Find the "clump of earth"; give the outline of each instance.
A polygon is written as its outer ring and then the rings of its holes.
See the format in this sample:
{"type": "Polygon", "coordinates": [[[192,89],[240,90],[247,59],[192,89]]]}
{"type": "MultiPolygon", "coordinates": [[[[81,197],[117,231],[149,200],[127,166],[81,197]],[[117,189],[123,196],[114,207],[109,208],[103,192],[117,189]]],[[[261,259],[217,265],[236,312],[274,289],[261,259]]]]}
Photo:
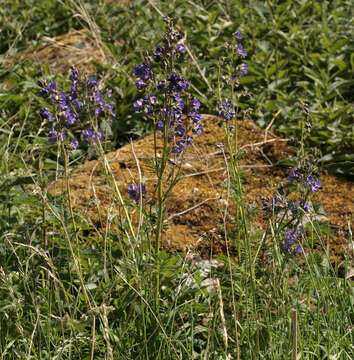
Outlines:
{"type": "MultiPolygon", "coordinates": [[[[228,156],[225,144],[225,131],[219,118],[209,115],[204,115],[204,131],[186,151],[181,163],[177,164],[183,177],[173,189],[167,203],[167,223],[163,238],[163,247],[169,251],[196,251],[205,256],[210,254],[225,253],[227,248],[233,257],[237,255],[235,243],[227,244],[223,227],[224,215],[226,206],[231,214],[235,214],[234,208],[228,187],[228,170],[225,160],[228,156]]],[[[285,140],[261,129],[251,120],[238,122],[238,145],[243,154],[239,163],[244,191],[244,198],[247,208],[260,209],[254,212],[251,238],[260,239],[256,232],[265,230],[269,225],[262,212],[262,197],[272,197],[279,184],[286,183],[290,168],[277,165],[281,160],[294,158],[296,151],[288,146],[285,140]]],[[[320,204],[322,214],[316,218],[328,227],[333,235],[324,237],[324,241],[329,247],[331,262],[342,262],[345,256],[353,254],[348,241],[348,226],[353,208],[351,197],[353,187],[353,183],[325,173],[321,175],[322,190],[312,196],[312,202],[320,204]]],[[[111,184],[107,181],[102,160],[93,160],[72,169],[70,183],[72,200],[76,212],[84,212],[89,216],[91,223],[100,228],[107,217],[122,210],[115,200],[111,184]],[[99,206],[100,219],[98,215],[97,203],[99,206]]],[[[129,200],[128,187],[132,182],[140,183],[139,168],[147,190],[144,201],[147,209],[156,203],[156,188],[157,178],[152,163],[154,156],[154,136],[151,134],[106,155],[118,186],[124,198],[129,200]]],[[[61,194],[65,189],[63,180],[50,185],[49,191],[54,195],[61,194]]],[[[226,219],[226,227],[230,232],[234,228],[236,219],[231,216],[226,219]]],[[[157,153],[161,153],[161,140],[157,141],[157,153]]],[[[132,212],[137,220],[137,210],[130,206],[132,212]]]]}

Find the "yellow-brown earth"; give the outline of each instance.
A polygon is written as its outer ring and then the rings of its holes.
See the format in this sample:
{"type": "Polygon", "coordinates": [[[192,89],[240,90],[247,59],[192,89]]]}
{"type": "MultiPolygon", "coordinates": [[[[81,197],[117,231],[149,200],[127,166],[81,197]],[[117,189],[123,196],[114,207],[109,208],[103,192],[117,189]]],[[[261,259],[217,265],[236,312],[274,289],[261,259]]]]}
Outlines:
{"type": "MultiPolygon", "coordinates": [[[[232,203],[228,197],[227,185],[228,173],[225,161],[225,131],[220,125],[220,118],[204,114],[204,131],[187,150],[180,164],[180,175],[184,176],[174,188],[168,200],[167,217],[169,221],[164,236],[164,247],[171,251],[185,251],[190,248],[198,249],[202,254],[225,252],[225,237],[218,224],[222,224],[224,211],[227,205],[232,214],[232,203]]],[[[285,181],[290,169],[274,165],[280,160],[295,156],[295,151],[287,146],[286,141],[270,133],[266,134],[249,119],[238,123],[238,142],[243,154],[240,164],[244,189],[244,197],[246,204],[262,205],[261,197],[271,196],[279,184],[285,181]]],[[[341,261],[344,255],[352,244],[348,244],[348,226],[353,210],[351,196],[353,188],[352,183],[328,174],[322,174],[321,179],[323,189],[317,193],[313,200],[322,204],[325,216],[320,219],[328,224],[334,234],[328,241],[332,260],[341,261]]],[[[124,198],[128,199],[127,186],[133,182],[139,183],[138,162],[141,172],[141,176],[146,179],[147,194],[144,201],[147,207],[156,202],[156,174],[151,166],[154,155],[154,138],[152,134],[134,142],[106,155],[117,184],[124,198]]],[[[102,160],[87,162],[72,170],[70,182],[74,207],[79,211],[87,211],[93,224],[102,226],[98,218],[97,202],[92,199],[98,200],[101,217],[119,211],[114,198],[112,186],[108,184],[104,173],[102,160]]],[[[255,218],[254,228],[263,229],[268,225],[263,218],[261,210],[255,218]]],[[[60,181],[51,185],[49,190],[53,195],[63,193],[64,183],[60,181]]],[[[157,152],[161,153],[161,141],[157,141],[157,152]]],[[[227,229],[232,227],[228,220],[227,229]]]]}

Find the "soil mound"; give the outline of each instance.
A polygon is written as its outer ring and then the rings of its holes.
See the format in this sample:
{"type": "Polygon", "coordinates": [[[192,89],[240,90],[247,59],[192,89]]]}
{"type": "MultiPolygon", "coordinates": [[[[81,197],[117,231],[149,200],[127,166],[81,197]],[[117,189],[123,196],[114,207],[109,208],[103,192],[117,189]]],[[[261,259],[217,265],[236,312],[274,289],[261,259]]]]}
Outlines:
{"type": "MultiPolygon", "coordinates": [[[[219,225],[223,223],[223,212],[227,205],[231,211],[232,203],[228,197],[227,184],[228,175],[225,159],[225,132],[218,117],[204,114],[204,131],[187,150],[180,167],[183,178],[175,187],[168,201],[168,216],[169,220],[164,236],[164,246],[171,251],[185,251],[191,248],[197,248],[202,254],[225,252],[225,240],[223,232],[219,225]]],[[[278,161],[295,156],[294,150],[287,146],[286,141],[257,127],[251,120],[239,121],[238,138],[239,146],[243,153],[240,163],[246,204],[252,204],[260,208],[262,204],[261,197],[272,196],[279,183],[285,183],[290,169],[275,165],[278,161]]],[[[314,200],[322,204],[325,216],[320,220],[328,224],[334,235],[328,239],[332,261],[341,261],[348,248],[348,224],[353,208],[350,194],[353,193],[353,184],[325,173],[321,178],[323,189],[316,194],[314,200]]],[[[155,203],[156,183],[156,175],[151,164],[154,154],[154,139],[152,134],[144,138],[127,145],[107,155],[118,186],[124,197],[128,198],[127,188],[132,182],[139,183],[138,162],[147,190],[145,201],[148,207],[155,203]]],[[[102,225],[98,219],[97,202],[99,203],[101,215],[111,214],[120,210],[114,202],[111,186],[107,184],[104,174],[102,160],[87,162],[73,170],[70,182],[72,190],[72,198],[75,208],[87,211],[95,224],[102,225]]],[[[267,225],[261,210],[255,216],[255,228],[264,229],[267,225]]],[[[63,181],[51,185],[49,190],[53,195],[63,193],[63,181]]],[[[161,142],[158,142],[158,154],[161,150],[161,142]]],[[[227,228],[232,228],[232,222],[228,221],[227,228]]]]}
{"type": "Polygon", "coordinates": [[[31,61],[37,64],[44,64],[49,65],[51,69],[57,73],[68,73],[71,67],[90,73],[94,70],[93,61],[100,63],[106,63],[112,59],[111,53],[103,44],[90,30],[86,29],[75,31],[59,36],[53,38],[45,37],[42,38],[44,44],[35,50],[31,48],[19,53],[6,61],[5,66],[10,67],[16,64],[22,63],[25,61],[31,61]]]}

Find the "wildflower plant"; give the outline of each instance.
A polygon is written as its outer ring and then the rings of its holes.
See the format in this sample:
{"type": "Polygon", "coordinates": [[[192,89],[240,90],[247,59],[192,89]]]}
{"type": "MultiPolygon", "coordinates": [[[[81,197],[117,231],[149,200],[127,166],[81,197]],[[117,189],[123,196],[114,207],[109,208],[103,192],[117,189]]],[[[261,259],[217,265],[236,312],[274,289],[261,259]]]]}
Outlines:
{"type": "Polygon", "coordinates": [[[292,168],[287,178],[288,182],[286,185],[281,185],[271,200],[267,199],[263,199],[263,210],[266,215],[264,216],[272,221],[272,226],[276,239],[279,235],[284,238],[280,245],[280,251],[284,254],[298,254],[302,252],[301,240],[304,233],[304,227],[308,220],[314,213],[314,208],[311,201],[313,195],[323,188],[318,178],[318,170],[315,160],[312,155],[306,155],[304,151],[304,142],[307,135],[311,130],[310,118],[307,100],[300,102],[306,118],[301,118],[301,125],[302,133],[298,148],[297,159],[298,165],[292,168]]]}
{"type": "MultiPolygon", "coordinates": [[[[157,218],[155,242],[156,270],[156,285],[155,304],[158,308],[160,283],[159,276],[160,269],[158,260],[160,250],[164,219],[166,211],[166,200],[172,189],[179,179],[179,165],[187,148],[193,144],[194,138],[203,132],[202,118],[199,112],[200,104],[199,99],[195,97],[189,92],[190,84],[179,69],[178,64],[183,58],[185,49],[182,36],[179,31],[175,30],[171,19],[165,16],[166,30],[161,43],[155,50],[152,55],[146,54],[144,62],[134,67],[137,88],[140,92],[140,98],[134,102],[134,108],[136,112],[143,113],[153,120],[154,128],[155,168],[158,181],[157,186],[157,218]],[[162,146],[162,153],[158,155],[158,138],[161,138],[162,146]]],[[[129,187],[130,197],[136,200],[139,192],[144,193],[144,187],[129,187]]]]}
{"type": "Polygon", "coordinates": [[[248,73],[248,65],[244,62],[247,56],[247,52],[242,44],[243,36],[240,31],[236,31],[232,35],[230,43],[225,43],[221,48],[222,56],[220,56],[218,66],[218,97],[219,105],[217,111],[218,115],[222,120],[225,131],[225,141],[229,159],[230,185],[236,210],[237,235],[238,253],[241,257],[240,242],[242,238],[246,240],[246,245],[249,250],[248,233],[248,227],[246,219],[245,203],[243,197],[243,190],[238,163],[243,154],[239,151],[238,144],[238,120],[243,119],[248,110],[241,106],[241,97],[248,96],[248,92],[241,89],[239,80],[248,73]]]}
{"type": "MultiPolygon", "coordinates": [[[[94,148],[103,158],[106,174],[111,181],[115,194],[124,210],[129,229],[124,229],[128,238],[135,240],[135,235],[131,220],[119,189],[117,185],[102,146],[102,142],[109,132],[110,123],[116,116],[114,112],[114,104],[111,99],[112,91],[108,90],[103,91],[104,87],[97,79],[85,73],[74,70],[70,74],[71,89],[67,92],[60,90],[56,81],[49,82],[39,81],[40,88],[39,94],[48,103],[40,109],[40,116],[50,127],[48,134],[48,141],[51,146],[56,145],[58,160],[61,154],[64,158],[64,168],[68,207],[73,228],[73,236],[76,242],[76,254],[72,242],[71,235],[65,231],[68,244],[83,291],[87,306],[91,311],[91,301],[81,273],[81,267],[79,237],[79,230],[74,216],[69,178],[69,155],[73,150],[77,150],[80,144],[84,147],[94,148]]],[[[65,228],[64,221],[62,224],[65,228]]]]}
{"type": "Polygon", "coordinates": [[[102,129],[103,124],[109,125],[115,116],[114,109],[114,104],[111,100],[112,91],[108,90],[104,92],[101,91],[101,86],[95,77],[90,76],[86,73],[82,73],[76,70],[72,70],[70,77],[71,87],[67,93],[59,88],[57,82],[53,81],[47,83],[43,81],[39,81],[40,89],[39,93],[47,102],[47,106],[40,108],[40,115],[43,120],[47,120],[51,127],[49,131],[48,138],[49,142],[53,144],[64,144],[70,150],[77,150],[80,138],[87,143],[96,143],[104,137],[102,129]]]}

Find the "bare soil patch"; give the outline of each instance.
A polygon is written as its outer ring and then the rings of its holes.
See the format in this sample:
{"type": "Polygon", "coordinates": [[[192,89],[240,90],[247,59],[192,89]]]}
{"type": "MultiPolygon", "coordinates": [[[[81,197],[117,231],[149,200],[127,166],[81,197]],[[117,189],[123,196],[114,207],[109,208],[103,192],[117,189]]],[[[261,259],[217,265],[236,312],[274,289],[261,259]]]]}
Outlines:
{"type": "MultiPolygon", "coordinates": [[[[224,149],[225,130],[220,125],[220,119],[210,115],[204,115],[204,133],[195,139],[194,145],[188,148],[180,167],[183,178],[174,188],[168,201],[168,212],[167,216],[170,220],[164,234],[164,247],[170,251],[186,251],[193,248],[205,255],[225,252],[225,236],[220,226],[223,222],[223,211],[227,205],[232,212],[232,201],[228,198],[227,183],[227,172],[224,149]]],[[[286,141],[270,133],[265,137],[265,132],[250,120],[239,122],[238,139],[240,147],[244,154],[240,162],[246,204],[252,204],[260,208],[262,204],[261,197],[272,196],[274,191],[281,182],[285,182],[290,169],[274,166],[278,161],[294,156],[294,150],[287,146],[286,141]]],[[[348,240],[348,222],[352,214],[353,206],[351,195],[353,191],[353,183],[324,173],[321,177],[323,189],[316,194],[312,200],[322,204],[325,214],[320,220],[328,224],[334,235],[325,239],[329,244],[332,261],[341,262],[349,247],[348,240]]],[[[87,162],[73,170],[70,182],[74,206],[79,211],[87,211],[93,223],[98,227],[102,226],[102,217],[121,211],[114,201],[111,187],[106,181],[101,160],[87,162]],[[97,199],[100,207],[101,221],[99,219],[97,208],[97,199]]],[[[154,139],[153,134],[127,145],[107,155],[118,186],[124,197],[128,199],[127,186],[133,182],[139,183],[137,159],[143,176],[146,180],[147,194],[145,200],[147,208],[155,203],[156,177],[152,164],[154,153],[154,139]]],[[[267,224],[260,209],[254,219],[254,228],[265,229],[267,224]]],[[[60,181],[51,185],[49,190],[53,195],[63,193],[64,183],[60,181]]],[[[234,225],[228,219],[227,227],[230,231],[234,225]]],[[[161,141],[158,141],[158,152],[161,152],[161,141]]],[[[229,244],[233,255],[233,245],[229,244]]]]}
{"type": "Polygon", "coordinates": [[[36,49],[30,48],[20,52],[6,61],[5,66],[10,67],[28,61],[38,64],[48,65],[55,73],[68,73],[71,67],[90,73],[95,70],[92,61],[103,64],[109,62],[112,58],[110,51],[103,44],[100,40],[96,38],[90,30],[86,29],[75,31],[59,36],[53,38],[47,37],[42,38],[43,44],[36,49]]]}

